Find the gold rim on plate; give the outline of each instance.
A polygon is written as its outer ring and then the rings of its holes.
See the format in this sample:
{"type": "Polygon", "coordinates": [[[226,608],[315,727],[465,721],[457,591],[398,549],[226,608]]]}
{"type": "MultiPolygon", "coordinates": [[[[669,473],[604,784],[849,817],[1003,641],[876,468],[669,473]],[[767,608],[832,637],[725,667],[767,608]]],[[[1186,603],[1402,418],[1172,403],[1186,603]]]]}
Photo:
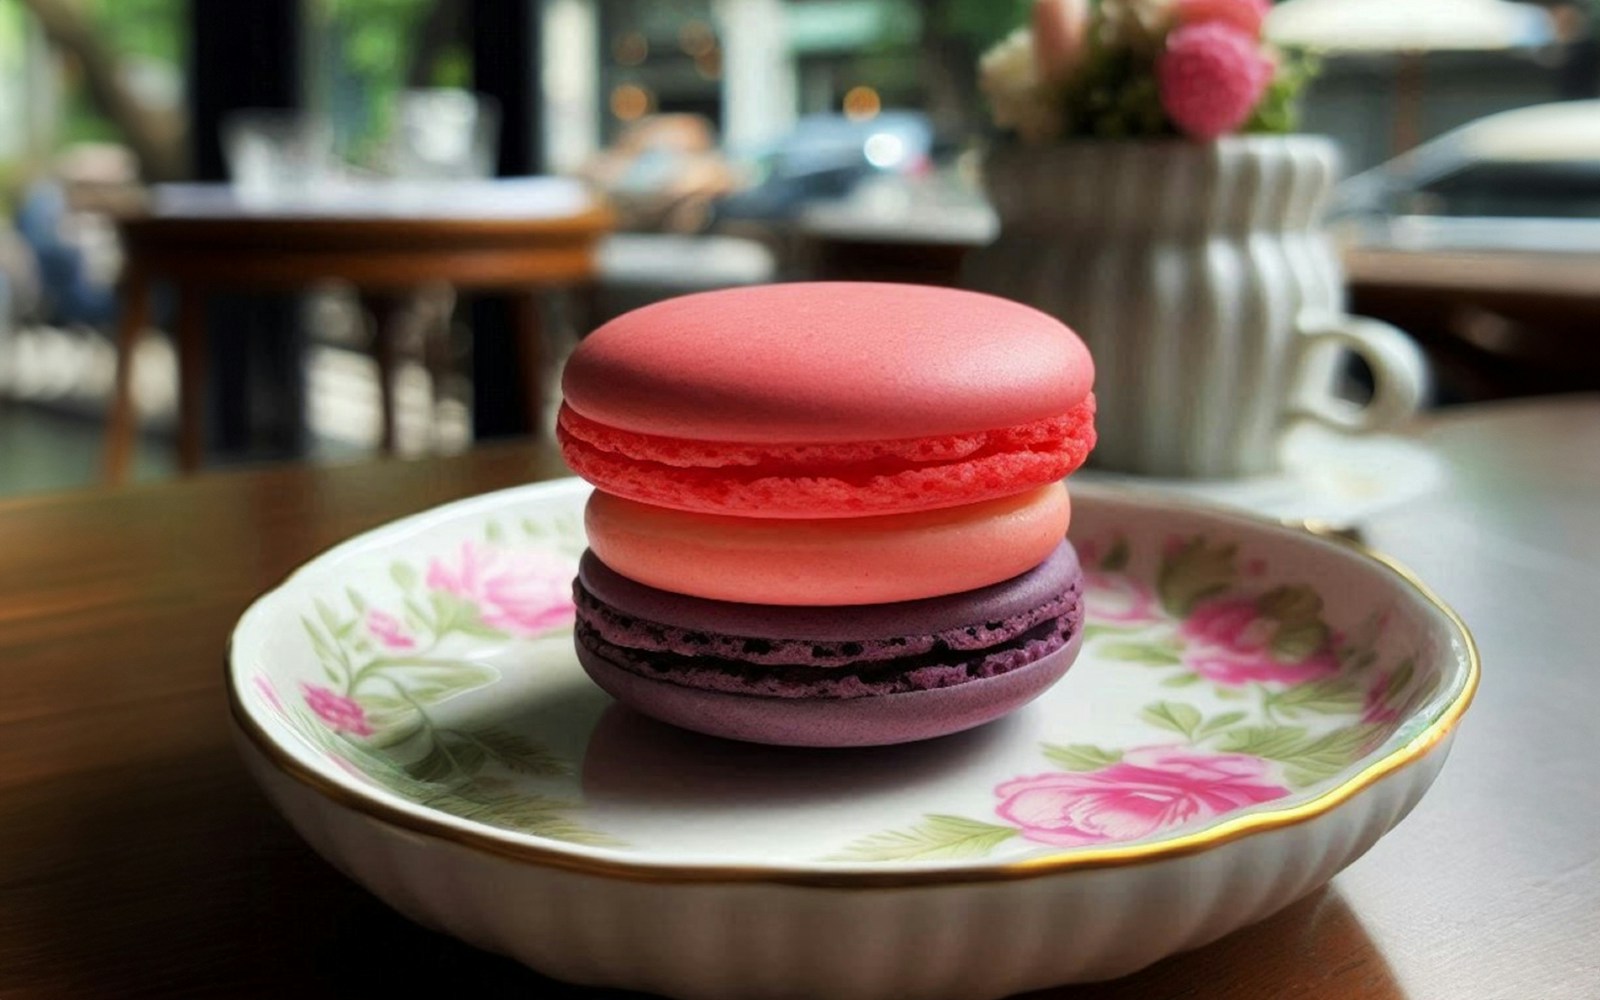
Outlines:
{"type": "MultiPolygon", "coordinates": [[[[1474,698],[1482,669],[1476,643],[1460,616],[1402,563],[1350,537],[1349,533],[1321,523],[1259,520],[1263,524],[1300,531],[1365,557],[1399,578],[1446,618],[1462,639],[1468,660],[1468,678],[1456,696],[1423,731],[1410,741],[1336,787],[1296,806],[1240,816],[1192,833],[1150,843],[1088,849],[979,867],[878,870],[847,866],[828,867],[691,865],[606,858],[514,840],[491,829],[462,828],[426,815],[416,815],[335,782],[294,758],[266,733],[241,705],[234,680],[231,645],[224,664],[226,693],[232,719],[257,752],[284,774],[340,805],[399,829],[504,858],[582,874],[629,881],[713,884],[761,883],[832,888],[924,887],[966,883],[1011,881],[1069,871],[1123,866],[1190,855],[1254,834],[1301,824],[1325,814],[1403,767],[1421,760],[1454,729],[1474,698]]],[[[1173,505],[1250,521],[1248,514],[1181,501],[1173,505]]]]}

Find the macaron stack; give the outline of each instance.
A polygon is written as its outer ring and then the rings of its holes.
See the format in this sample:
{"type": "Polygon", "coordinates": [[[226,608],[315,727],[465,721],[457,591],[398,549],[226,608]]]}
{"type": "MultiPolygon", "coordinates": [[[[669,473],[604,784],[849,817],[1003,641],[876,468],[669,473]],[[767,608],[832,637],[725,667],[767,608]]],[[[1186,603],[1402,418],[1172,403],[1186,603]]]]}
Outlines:
{"type": "Polygon", "coordinates": [[[1058,321],[1022,305],[969,292],[900,285],[832,283],[775,285],[687,296],[628,313],[586,337],[565,368],[558,435],[567,464],[597,487],[585,512],[589,543],[575,583],[577,656],[599,686],[640,712],[692,730],[753,742],[810,746],[897,744],[959,731],[996,719],[1035,698],[1066,673],[1082,641],[1081,570],[1066,536],[1071,504],[1060,480],[1082,463],[1094,442],[1093,364],[1079,339],[1058,321]]]}

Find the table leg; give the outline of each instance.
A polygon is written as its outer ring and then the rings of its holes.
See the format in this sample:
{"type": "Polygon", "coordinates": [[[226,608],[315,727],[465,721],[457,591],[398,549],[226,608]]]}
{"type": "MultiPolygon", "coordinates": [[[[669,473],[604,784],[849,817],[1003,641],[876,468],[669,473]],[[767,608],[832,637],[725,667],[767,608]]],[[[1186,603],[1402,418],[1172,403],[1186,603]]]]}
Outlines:
{"type": "Polygon", "coordinates": [[[514,330],[518,347],[519,365],[528,433],[536,439],[545,437],[544,359],[545,355],[541,298],[531,293],[518,293],[511,297],[514,330]]]}
{"type": "Polygon", "coordinates": [[[400,311],[397,299],[392,296],[368,293],[361,293],[362,305],[372,318],[374,326],[373,357],[376,362],[380,396],[381,422],[380,448],[385,455],[393,455],[396,449],[395,362],[396,358],[397,324],[400,311]]]}
{"type": "Polygon", "coordinates": [[[145,275],[130,267],[122,281],[121,308],[116,336],[116,355],[113,391],[108,412],[103,474],[103,481],[111,486],[125,482],[133,452],[137,429],[137,420],[132,393],[132,375],[137,349],[148,321],[150,285],[145,275]]]}
{"type": "Polygon", "coordinates": [[[205,445],[205,418],[204,414],[207,368],[206,293],[200,286],[188,285],[176,289],[179,301],[176,331],[179,370],[179,413],[178,446],[180,470],[186,474],[198,471],[203,464],[205,445]]]}

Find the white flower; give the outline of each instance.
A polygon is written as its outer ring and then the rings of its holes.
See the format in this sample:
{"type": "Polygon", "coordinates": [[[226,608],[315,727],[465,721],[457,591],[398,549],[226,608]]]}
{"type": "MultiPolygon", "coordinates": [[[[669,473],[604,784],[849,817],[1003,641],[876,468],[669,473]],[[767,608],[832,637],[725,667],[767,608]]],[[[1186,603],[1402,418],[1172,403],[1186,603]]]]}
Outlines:
{"type": "Polygon", "coordinates": [[[1014,129],[1027,142],[1041,142],[1058,137],[1062,127],[1061,112],[1053,96],[1040,79],[1031,32],[1022,27],[984,54],[979,64],[979,86],[990,102],[995,123],[1001,127],[1014,129]]]}
{"type": "Polygon", "coordinates": [[[1127,48],[1137,52],[1152,52],[1158,49],[1171,25],[1173,14],[1173,0],[1101,0],[1097,13],[1099,41],[1106,48],[1127,48]]]}

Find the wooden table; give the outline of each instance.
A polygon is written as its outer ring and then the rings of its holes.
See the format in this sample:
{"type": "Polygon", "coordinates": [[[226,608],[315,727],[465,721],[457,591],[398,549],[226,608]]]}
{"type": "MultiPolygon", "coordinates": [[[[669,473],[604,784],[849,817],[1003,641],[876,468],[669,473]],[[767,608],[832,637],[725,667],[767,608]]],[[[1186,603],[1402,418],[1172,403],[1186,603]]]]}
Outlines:
{"type": "MultiPolygon", "coordinates": [[[[301,560],[354,532],[448,499],[561,472],[552,455],[524,448],[489,449],[457,458],[212,475],[177,483],[0,503],[0,996],[10,1000],[149,996],[292,997],[390,996],[407,987],[442,996],[586,995],[407,923],[318,859],[274,813],[246,776],[228,741],[222,682],[223,643],[238,612],[301,560]]],[[[1114,984],[1052,992],[1064,1000],[1196,998],[1334,1000],[1591,1000],[1600,994],[1600,784],[1595,777],[1594,713],[1600,708],[1600,612],[1600,396],[1458,412],[1425,431],[1455,471],[1453,487],[1367,525],[1370,541],[1409,562],[1461,611],[1482,644],[1485,680],[1440,781],[1412,817],[1324,891],[1258,926],[1114,984]]]]}
{"type": "Polygon", "coordinates": [[[374,316],[385,451],[394,444],[393,368],[396,297],[433,283],[470,292],[494,292],[510,296],[521,359],[522,384],[532,427],[542,422],[542,337],[535,291],[590,284],[595,274],[595,247],[611,225],[610,214],[573,184],[548,177],[498,182],[462,182],[387,198],[371,194],[324,202],[254,208],[236,201],[227,185],[176,185],[158,190],[152,211],[122,220],[120,228],[127,259],[122,282],[114,395],[108,421],[105,479],[114,484],[125,479],[137,429],[130,383],[134,353],[149,321],[152,285],[168,283],[178,297],[175,337],[179,362],[179,461],[183,471],[195,471],[202,461],[207,298],[218,291],[293,291],[326,281],[353,284],[374,316]]]}

